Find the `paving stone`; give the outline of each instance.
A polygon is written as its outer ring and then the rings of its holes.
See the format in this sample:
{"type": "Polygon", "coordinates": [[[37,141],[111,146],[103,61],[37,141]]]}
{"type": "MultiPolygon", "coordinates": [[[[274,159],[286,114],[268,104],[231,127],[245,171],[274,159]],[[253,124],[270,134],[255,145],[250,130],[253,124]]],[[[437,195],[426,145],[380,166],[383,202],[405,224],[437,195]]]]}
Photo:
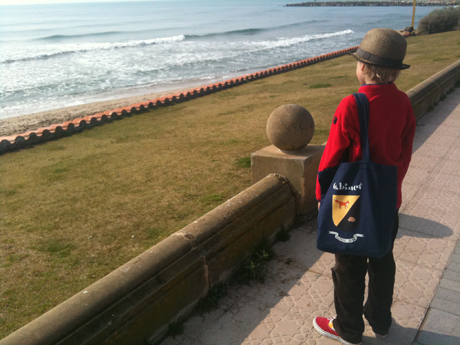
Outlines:
{"type": "Polygon", "coordinates": [[[453,253],[450,258],[450,262],[456,263],[460,263],[460,254],[453,253]]]}
{"type": "Polygon", "coordinates": [[[457,175],[460,174],[460,157],[456,156],[452,156],[456,154],[454,150],[451,154],[448,160],[445,161],[444,165],[440,167],[439,171],[442,173],[457,175]]]}
{"type": "Polygon", "coordinates": [[[457,243],[456,247],[455,248],[454,253],[460,255],[460,243],[457,243]]]}
{"type": "Polygon", "coordinates": [[[442,271],[446,265],[449,259],[450,253],[453,249],[455,243],[442,238],[438,238],[426,237],[422,234],[417,232],[399,228],[397,240],[395,241],[394,254],[395,259],[399,259],[442,271]]]}
{"type": "Polygon", "coordinates": [[[460,263],[454,262],[452,262],[452,261],[448,263],[447,268],[449,270],[453,270],[451,271],[459,272],[460,274],[460,263]]]}
{"type": "Polygon", "coordinates": [[[417,190],[421,188],[430,175],[430,173],[427,168],[423,166],[421,167],[418,166],[412,162],[411,163],[409,169],[410,173],[408,173],[404,179],[403,183],[403,187],[407,184],[411,184],[417,187],[417,190]]]}
{"type": "Polygon", "coordinates": [[[404,213],[405,208],[407,205],[413,198],[419,190],[421,188],[421,184],[417,182],[411,182],[404,180],[402,187],[402,204],[400,208],[400,213],[404,213]]]}
{"type": "Polygon", "coordinates": [[[311,331],[311,324],[307,323],[306,320],[302,319],[290,314],[285,314],[281,320],[276,323],[274,329],[270,333],[270,337],[275,344],[302,344],[310,333],[311,331]]]}
{"type": "MultiPolygon", "coordinates": [[[[427,177],[441,161],[443,157],[436,156],[434,152],[431,152],[427,149],[425,149],[425,142],[422,147],[416,151],[412,157],[410,164],[410,168],[419,168],[423,172],[427,174],[427,177]],[[427,152],[430,152],[430,155],[427,155],[427,152]]],[[[445,150],[447,151],[450,149],[446,145],[445,150]]],[[[434,147],[438,145],[432,144],[428,144],[434,147]]],[[[422,183],[423,183],[423,180],[418,180],[422,183]]],[[[409,178],[409,182],[413,179],[409,178]]],[[[418,177],[414,177],[415,179],[418,177]]]]}
{"type": "Polygon", "coordinates": [[[400,228],[415,231],[432,237],[445,238],[456,243],[460,235],[460,231],[458,229],[460,218],[448,208],[442,205],[438,205],[434,204],[426,208],[424,204],[431,202],[428,200],[418,200],[412,199],[405,207],[403,211],[400,215],[400,228]],[[453,229],[457,229],[454,233],[453,229]]]}
{"type": "Polygon", "coordinates": [[[384,339],[377,339],[368,323],[366,321],[366,328],[363,337],[363,344],[374,344],[378,345],[383,344],[400,345],[411,344],[415,337],[422,321],[426,313],[426,309],[415,305],[406,303],[402,301],[395,300],[392,307],[393,322],[387,337],[384,339]]]}
{"type": "Polygon", "coordinates": [[[424,345],[456,345],[460,344],[460,316],[450,314],[443,311],[431,308],[428,313],[424,323],[417,337],[417,342],[424,345]]]}
{"type": "Polygon", "coordinates": [[[455,192],[458,196],[458,191],[455,187],[460,180],[460,176],[456,174],[449,173],[445,173],[440,171],[447,162],[451,161],[450,156],[450,152],[446,153],[449,157],[443,160],[443,165],[436,168],[436,173],[432,174],[429,181],[430,187],[434,187],[439,189],[443,189],[447,191],[455,192]]]}
{"type": "Polygon", "coordinates": [[[335,256],[332,254],[328,253],[324,253],[316,262],[310,269],[311,272],[314,272],[329,276],[330,278],[332,275],[331,268],[334,266],[335,262],[335,256]]]}
{"type": "MultiPolygon", "coordinates": [[[[291,238],[288,242],[280,243],[276,246],[275,251],[278,259],[290,262],[290,267],[298,267],[304,272],[312,268],[320,260],[324,253],[316,249],[316,232],[291,231],[291,238]]],[[[317,271],[317,273],[321,273],[325,272],[330,274],[330,265],[329,269],[317,271]]],[[[285,266],[284,270],[286,270],[285,266]]]]}
{"type": "Polygon", "coordinates": [[[166,340],[161,343],[161,345],[204,345],[204,344],[194,339],[191,339],[185,336],[181,335],[179,335],[172,337],[172,336],[167,338],[166,340]]]}
{"type": "Polygon", "coordinates": [[[450,108],[456,107],[450,103],[449,103],[452,98],[458,98],[459,93],[453,92],[448,98],[438,105],[435,111],[430,112],[424,115],[418,122],[429,124],[434,124],[454,127],[458,127],[460,125],[455,117],[456,117],[455,112],[451,115],[452,109],[450,108]],[[450,122],[448,118],[451,118],[454,117],[450,122]]]}
{"type": "Polygon", "coordinates": [[[440,282],[440,287],[450,290],[455,291],[460,293],[460,282],[453,281],[445,278],[443,277],[440,282]]]}
{"type": "MultiPolygon", "coordinates": [[[[454,135],[444,135],[440,134],[442,135],[433,135],[428,138],[425,142],[427,144],[431,144],[436,146],[436,151],[441,152],[447,152],[452,146],[456,141],[458,139],[458,135],[452,136],[454,135]]],[[[440,131],[440,133],[442,132],[444,131],[440,131]]]]}
{"type": "Polygon", "coordinates": [[[394,291],[394,298],[410,304],[414,304],[421,307],[426,308],[429,306],[442,275],[442,271],[417,265],[403,260],[398,260],[397,264],[395,288],[394,291]]]}
{"type": "Polygon", "coordinates": [[[451,270],[446,270],[444,273],[443,278],[446,279],[457,282],[460,282],[460,272],[456,272],[451,270]]]}
{"type": "Polygon", "coordinates": [[[242,344],[246,345],[261,344],[259,343],[268,344],[272,344],[271,340],[268,342],[264,342],[264,340],[269,338],[269,333],[271,329],[264,323],[262,323],[256,326],[256,327],[248,336],[243,342],[242,344]]]}
{"type": "Polygon", "coordinates": [[[431,307],[456,315],[460,315],[460,293],[455,291],[450,290],[443,288],[439,288],[437,291],[431,304],[431,307]]]}

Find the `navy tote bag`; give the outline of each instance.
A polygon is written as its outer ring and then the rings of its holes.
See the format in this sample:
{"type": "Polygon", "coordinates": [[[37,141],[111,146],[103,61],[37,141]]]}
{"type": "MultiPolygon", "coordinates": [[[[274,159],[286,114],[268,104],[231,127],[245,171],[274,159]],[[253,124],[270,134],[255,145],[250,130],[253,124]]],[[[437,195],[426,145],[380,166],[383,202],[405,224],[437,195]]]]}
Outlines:
{"type": "Polygon", "coordinates": [[[338,167],[326,169],[318,173],[318,179],[321,189],[321,206],[319,210],[318,219],[317,248],[323,251],[338,254],[347,254],[378,258],[382,257],[390,251],[392,244],[392,232],[395,219],[397,202],[397,167],[378,164],[370,160],[370,153],[368,135],[369,111],[369,103],[367,97],[361,93],[354,93],[359,115],[361,143],[363,157],[361,161],[353,162],[342,162],[338,167]]]}

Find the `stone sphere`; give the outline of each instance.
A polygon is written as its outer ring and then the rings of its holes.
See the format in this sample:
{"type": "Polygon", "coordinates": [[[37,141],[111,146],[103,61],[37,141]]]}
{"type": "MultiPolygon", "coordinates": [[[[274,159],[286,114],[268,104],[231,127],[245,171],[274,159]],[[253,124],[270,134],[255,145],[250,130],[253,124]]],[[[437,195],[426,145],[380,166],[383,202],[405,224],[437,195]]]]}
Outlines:
{"type": "Polygon", "coordinates": [[[315,129],[314,121],[310,113],[304,108],[295,104],[287,104],[279,107],[274,110],[268,119],[266,129],[268,137],[271,143],[282,151],[296,151],[302,149],[310,142],[313,137],[315,129]]]}

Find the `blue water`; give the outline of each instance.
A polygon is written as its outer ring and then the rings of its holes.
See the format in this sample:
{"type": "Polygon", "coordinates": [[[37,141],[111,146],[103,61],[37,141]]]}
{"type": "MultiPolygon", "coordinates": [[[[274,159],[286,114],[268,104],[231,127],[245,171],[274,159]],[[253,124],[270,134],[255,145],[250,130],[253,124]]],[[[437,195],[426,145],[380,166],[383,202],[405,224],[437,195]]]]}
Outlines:
{"type": "MultiPolygon", "coordinates": [[[[389,27],[398,30],[410,25],[412,17],[412,7],[339,7],[319,8],[285,7],[287,0],[170,0],[165,1],[27,5],[0,6],[0,119],[91,102],[178,88],[188,85],[201,85],[334,51],[359,44],[366,31],[375,27],[389,27]]],[[[433,8],[417,8],[416,22],[430,12],[433,8]]]]}

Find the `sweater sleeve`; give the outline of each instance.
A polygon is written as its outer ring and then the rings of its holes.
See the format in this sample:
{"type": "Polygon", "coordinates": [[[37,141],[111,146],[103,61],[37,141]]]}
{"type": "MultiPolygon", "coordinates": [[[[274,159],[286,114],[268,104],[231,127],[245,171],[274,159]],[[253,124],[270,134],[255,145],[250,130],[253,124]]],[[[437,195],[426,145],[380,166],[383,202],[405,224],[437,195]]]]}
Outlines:
{"type": "MultiPolygon", "coordinates": [[[[341,101],[334,115],[327,143],[319,165],[319,171],[339,165],[341,163],[344,152],[350,146],[352,134],[355,126],[353,122],[353,113],[357,113],[356,103],[353,96],[348,96],[341,101]]],[[[316,188],[316,198],[319,202],[321,199],[321,190],[317,177],[316,188]]]]}
{"type": "Polygon", "coordinates": [[[402,179],[403,179],[408,169],[412,154],[412,149],[416,126],[416,122],[412,107],[408,99],[409,104],[408,107],[408,117],[407,124],[402,134],[401,143],[402,141],[402,164],[403,162],[402,171],[402,179]]]}

